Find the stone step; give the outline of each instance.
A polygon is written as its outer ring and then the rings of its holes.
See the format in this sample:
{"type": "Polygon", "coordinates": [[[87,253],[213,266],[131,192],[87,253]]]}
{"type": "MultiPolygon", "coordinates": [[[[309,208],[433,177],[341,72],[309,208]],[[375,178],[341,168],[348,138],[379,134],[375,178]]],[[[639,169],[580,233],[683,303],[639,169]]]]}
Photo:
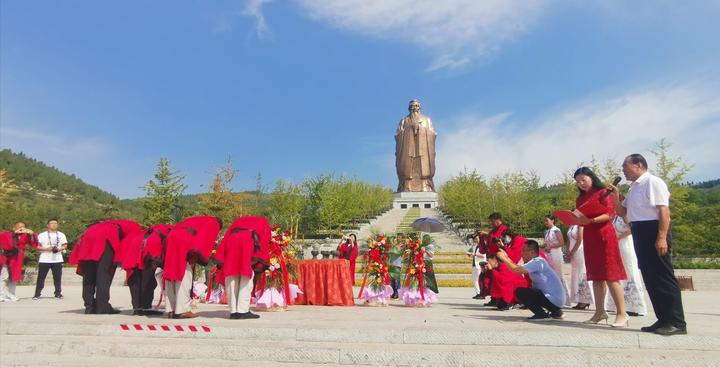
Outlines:
{"type": "Polygon", "coordinates": [[[720,356],[717,337],[703,338],[688,336],[667,344],[667,338],[649,334],[607,332],[575,336],[570,340],[561,332],[494,331],[423,328],[400,330],[390,328],[375,330],[328,328],[256,328],[245,325],[253,321],[238,321],[243,327],[213,327],[209,333],[186,333],[134,331],[122,331],[119,327],[95,326],[96,332],[76,333],[67,325],[49,324],[46,332],[32,329],[21,334],[7,333],[0,348],[4,365],[8,356],[31,361],[37,353],[60,360],[75,361],[87,358],[139,359],[204,363],[207,358],[246,362],[369,365],[485,366],[529,364],[538,365],[548,364],[565,366],[594,365],[629,365],[625,359],[642,360],[638,354],[646,354],[649,360],[662,361],[664,365],[709,365],[716,362],[720,356]],[[42,343],[38,343],[38,336],[44,336],[42,343]],[[71,331],[65,334],[59,327],[71,331]]]}

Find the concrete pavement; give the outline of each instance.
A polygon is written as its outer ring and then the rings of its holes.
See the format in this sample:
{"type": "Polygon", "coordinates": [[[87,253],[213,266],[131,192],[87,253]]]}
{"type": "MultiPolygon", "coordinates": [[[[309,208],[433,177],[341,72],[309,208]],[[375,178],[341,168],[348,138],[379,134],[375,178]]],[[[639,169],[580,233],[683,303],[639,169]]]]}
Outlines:
{"type": "Polygon", "coordinates": [[[630,328],[616,329],[603,325],[585,325],[580,322],[590,317],[592,311],[566,310],[566,320],[537,323],[527,322],[528,310],[497,311],[480,306],[482,302],[470,299],[473,292],[467,288],[441,288],[439,303],[429,308],[405,308],[398,302],[382,308],[357,306],[349,307],[294,306],[286,312],[264,312],[258,320],[229,320],[226,306],[199,304],[197,310],[202,317],[190,320],[171,320],[163,318],[130,316],[129,293],[126,287],[113,285],[111,303],[124,311],[118,315],[83,315],[80,286],[66,286],[64,300],[46,298],[36,301],[30,300],[34,288],[27,286],[18,287],[19,303],[0,303],[0,365],[135,365],[139,363],[155,365],[197,365],[208,360],[218,366],[245,361],[258,365],[430,365],[434,366],[543,365],[603,366],[636,365],[710,366],[720,364],[720,312],[717,307],[720,291],[682,292],[690,335],[665,337],[640,332],[639,328],[654,322],[653,316],[631,318],[630,328]]]}

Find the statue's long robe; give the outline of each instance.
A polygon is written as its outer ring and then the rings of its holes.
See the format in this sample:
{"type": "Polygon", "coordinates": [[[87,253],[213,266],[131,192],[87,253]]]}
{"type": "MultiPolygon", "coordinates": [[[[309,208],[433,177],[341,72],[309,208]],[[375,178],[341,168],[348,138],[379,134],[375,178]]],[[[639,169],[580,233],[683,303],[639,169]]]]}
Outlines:
{"type": "Polygon", "coordinates": [[[398,192],[409,191],[428,191],[423,188],[424,181],[431,191],[435,189],[432,182],[435,172],[435,146],[436,134],[432,127],[432,123],[429,117],[420,115],[418,126],[416,130],[410,115],[401,120],[395,137],[396,141],[396,167],[399,180],[398,192]]]}

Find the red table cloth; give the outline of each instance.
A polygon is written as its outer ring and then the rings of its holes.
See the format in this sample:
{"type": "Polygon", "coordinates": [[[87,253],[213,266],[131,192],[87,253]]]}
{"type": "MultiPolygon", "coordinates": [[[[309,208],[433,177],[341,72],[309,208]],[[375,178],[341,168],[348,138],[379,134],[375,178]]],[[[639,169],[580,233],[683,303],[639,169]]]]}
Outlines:
{"type": "Polygon", "coordinates": [[[345,259],[339,259],[335,260],[305,260],[297,262],[298,270],[298,276],[297,283],[303,293],[298,295],[294,304],[305,305],[346,306],[353,306],[354,302],[352,289],[353,279],[350,279],[349,268],[349,261],[345,259]]]}

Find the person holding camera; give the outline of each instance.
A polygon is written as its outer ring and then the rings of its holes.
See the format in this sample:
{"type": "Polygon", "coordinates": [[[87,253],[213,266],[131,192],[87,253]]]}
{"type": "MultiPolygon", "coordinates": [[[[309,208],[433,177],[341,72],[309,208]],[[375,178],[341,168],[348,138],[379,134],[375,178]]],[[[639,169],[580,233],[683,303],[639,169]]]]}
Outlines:
{"type": "Polygon", "coordinates": [[[356,265],[356,260],[358,256],[359,252],[357,241],[357,237],[354,233],[347,236],[344,236],[342,242],[338,246],[336,250],[339,252],[339,258],[348,260],[350,265],[350,278],[354,284],[356,265]]]}
{"type": "Polygon", "coordinates": [[[53,281],[55,289],[54,296],[57,299],[63,299],[61,287],[63,264],[63,254],[67,248],[67,239],[64,233],[58,231],[58,220],[54,218],[48,220],[47,225],[47,231],[43,232],[38,235],[38,246],[37,250],[40,254],[38,258],[38,273],[36,286],[33,300],[38,300],[44,287],[46,277],[49,271],[52,271],[53,281]]]}
{"type": "Polygon", "coordinates": [[[528,320],[534,320],[563,319],[563,313],[562,308],[565,303],[565,294],[562,283],[556,273],[545,259],[540,256],[538,243],[533,240],[525,240],[522,249],[522,259],[525,265],[519,265],[511,259],[503,249],[498,250],[497,259],[503,262],[513,274],[527,274],[532,281],[532,287],[522,287],[515,289],[515,296],[534,313],[528,320]]]}
{"type": "Polygon", "coordinates": [[[10,301],[14,302],[18,301],[15,292],[17,282],[23,279],[23,269],[25,246],[37,247],[37,237],[32,230],[26,228],[24,222],[18,221],[14,225],[11,231],[0,233],[0,247],[2,251],[0,258],[0,302],[10,301]]]}

